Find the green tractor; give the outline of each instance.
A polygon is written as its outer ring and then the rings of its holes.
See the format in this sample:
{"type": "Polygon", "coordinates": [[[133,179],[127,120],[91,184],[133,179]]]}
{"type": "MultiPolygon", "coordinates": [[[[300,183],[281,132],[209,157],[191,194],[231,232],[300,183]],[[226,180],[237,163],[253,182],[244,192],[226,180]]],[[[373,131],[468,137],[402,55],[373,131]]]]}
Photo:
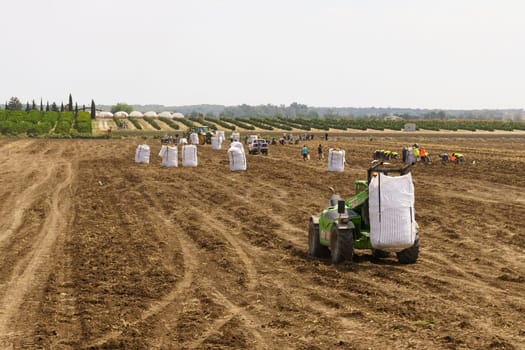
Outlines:
{"type": "Polygon", "coordinates": [[[368,169],[368,180],[355,180],[355,195],[345,201],[341,199],[331,187],[332,195],[329,201],[329,206],[318,215],[313,215],[310,219],[309,225],[308,254],[315,257],[330,257],[333,264],[337,264],[352,260],[355,249],[371,249],[373,259],[387,258],[391,252],[395,252],[400,263],[407,264],[416,263],[419,253],[419,236],[417,231],[418,227],[414,217],[413,202],[413,184],[410,172],[412,164],[407,165],[401,168],[390,167],[388,163],[374,161],[375,165],[368,169]],[[404,181],[405,185],[395,185],[392,181],[404,181]],[[374,195],[371,202],[369,192],[371,185],[374,195]],[[406,197],[411,188],[411,197],[406,197]],[[389,204],[388,200],[394,201],[394,205],[389,204]],[[396,201],[401,202],[399,206],[396,201]]]}
{"type": "Polygon", "coordinates": [[[195,133],[198,135],[199,140],[199,144],[203,145],[204,144],[211,144],[212,131],[210,127],[208,126],[194,126],[190,127],[187,133],[187,135],[188,139],[190,134],[195,133]]]}

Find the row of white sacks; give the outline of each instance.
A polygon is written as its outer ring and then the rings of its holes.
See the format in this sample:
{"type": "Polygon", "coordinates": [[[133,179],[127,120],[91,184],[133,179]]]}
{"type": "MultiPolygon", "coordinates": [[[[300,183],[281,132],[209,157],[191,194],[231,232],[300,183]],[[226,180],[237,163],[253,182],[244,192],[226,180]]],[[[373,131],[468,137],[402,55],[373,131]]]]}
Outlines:
{"type": "MultiPolygon", "coordinates": [[[[230,146],[227,152],[229,157],[231,171],[245,171],[247,167],[245,151],[242,143],[238,141],[233,141],[230,146]]],[[[344,150],[340,150],[330,149],[328,157],[328,171],[335,172],[343,172],[346,163],[344,150]]],[[[162,158],[162,166],[169,167],[178,167],[178,146],[172,146],[162,145],[158,155],[162,158]]],[[[182,167],[196,167],[198,163],[197,156],[197,146],[182,144],[182,167]]],[[[150,156],[150,148],[148,144],[137,145],[135,156],[135,162],[149,164],[150,156]]],[[[221,142],[218,142],[217,148],[213,148],[213,137],[212,140],[212,149],[221,149],[221,142]]]]}
{"type": "MultiPolygon", "coordinates": [[[[238,140],[231,143],[228,153],[230,164],[230,171],[245,171],[247,167],[246,162],[246,157],[243,145],[238,140]]],[[[172,146],[162,145],[158,155],[162,158],[162,166],[167,167],[178,167],[178,146],[172,146]]],[[[198,164],[197,149],[197,145],[182,145],[181,154],[182,152],[182,167],[196,167],[198,164]]],[[[135,154],[135,162],[149,164],[150,158],[150,146],[146,144],[142,144],[137,146],[135,154]]]]}

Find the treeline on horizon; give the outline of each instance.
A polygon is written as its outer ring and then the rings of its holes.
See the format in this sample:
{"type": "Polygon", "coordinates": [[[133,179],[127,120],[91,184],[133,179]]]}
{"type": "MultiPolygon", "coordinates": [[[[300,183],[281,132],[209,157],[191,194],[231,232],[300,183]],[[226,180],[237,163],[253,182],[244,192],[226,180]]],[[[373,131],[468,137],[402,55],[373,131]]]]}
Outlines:
{"type": "MultiPolygon", "coordinates": [[[[491,119],[500,120],[525,121],[525,109],[493,109],[465,110],[392,108],[370,107],[314,107],[294,102],[288,106],[267,104],[253,106],[245,104],[230,106],[210,104],[180,106],[148,105],[131,105],[132,109],[142,112],[152,111],[159,112],[166,111],[179,112],[189,117],[194,117],[201,114],[207,117],[224,117],[228,118],[239,117],[266,117],[335,118],[383,118],[387,116],[397,116],[407,120],[430,119],[482,119],[487,120],[491,119]]],[[[97,105],[97,109],[110,110],[113,106],[107,105],[97,105]]]]}
{"type": "Polygon", "coordinates": [[[39,105],[35,101],[23,103],[16,97],[12,97],[4,106],[0,105],[0,109],[11,110],[23,110],[27,112],[31,110],[52,111],[58,112],[69,111],[90,111],[94,119],[95,110],[115,112],[120,107],[129,107],[128,113],[132,110],[143,112],[151,111],[160,112],[164,111],[179,112],[188,117],[204,116],[212,118],[217,117],[233,118],[244,117],[265,117],[326,119],[349,118],[383,118],[389,116],[396,116],[406,120],[437,119],[445,120],[450,119],[504,120],[517,121],[525,121],[525,109],[488,109],[466,110],[442,109],[397,108],[383,107],[315,107],[295,102],[288,106],[268,104],[255,106],[244,104],[233,106],[229,106],[213,104],[207,104],[180,106],[168,106],[152,104],[146,105],[131,105],[121,102],[111,105],[96,105],[92,99],[90,108],[83,105],[79,107],[77,103],[73,103],[71,94],[69,94],[69,103],[59,105],[55,102],[43,104],[42,98],[39,105]]]}

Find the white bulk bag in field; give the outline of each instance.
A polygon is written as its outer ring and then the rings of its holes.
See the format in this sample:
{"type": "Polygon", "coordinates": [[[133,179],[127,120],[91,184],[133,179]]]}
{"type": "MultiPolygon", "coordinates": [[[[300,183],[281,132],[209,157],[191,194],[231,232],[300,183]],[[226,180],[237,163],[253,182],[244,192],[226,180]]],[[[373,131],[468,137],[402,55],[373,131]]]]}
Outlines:
{"type": "Polygon", "coordinates": [[[200,144],[199,143],[199,138],[197,133],[192,133],[191,132],[190,137],[191,144],[196,145],[200,144]]]}
{"type": "Polygon", "coordinates": [[[196,167],[197,165],[197,149],[196,145],[183,145],[182,148],[182,166],[185,167],[196,167]]]}
{"type": "Polygon", "coordinates": [[[240,133],[236,132],[232,132],[231,136],[231,140],[234,141],[239,141],[240,139],[240,133]]]}
{"type": "Polygon", "coordinates": [[[246,161],[246,157],[243,148],[235,147],[232,142],[232,146],[228,149],[228,153],[230,164],[230,170],[233,171],[245,171],[247,167],[246,161]]]}
{"type": "Polygon", "coordinates": [[[217,134],[215,135],[221,139],[221,144],[225,139],[225,132],[223,131],[216,130],[215,134],[217,134]]]}
{"type": "Polygon", "coordinates": [[[149,164],[150,153],[150,149],[149,145],[145,144],[142,144],[137,146],[135,156],[135,162],[138,163],[142,163],[149,164]]]}
{"type": "Polygon", "coordinates": [[[342,172],[344,171],[345,161],[345,151],[341,150],[329,149],[328,160],[328,171],[335,172],[342,172]]]}
{"type": "Polygon", "coordinates": [[[221,138],[216,136],[212,136],[211,139],[211,143],[213,151],[214,150],[220,150],[221,148],[222,139],[221,138]]]}
{"type": "Polygon", "coordinates": [[[230,145],[230,148],[237,148],[243,153],[245,153],[243,144],[241,142],[237,141],[233,141],[230,145]]]}
{"type": "Polygon", "coordinates": [[[170,146],[162,145],[160,150],[159,155],[162,159],[162,166],[167,167],[177,167],[178,165],[178,150],[177,146],[170,146]]]}
{"type": "Polygon", "coordinates": [[[400,176],[388,176],[380,173],[372,178],[369,185],[369,204],[370,236],[372,247],[386,251],[393,252],[398,252],[413,245],[415,240],[416,232],[416,227],[414,207],[414,188],[411,173],[400,176]]]}

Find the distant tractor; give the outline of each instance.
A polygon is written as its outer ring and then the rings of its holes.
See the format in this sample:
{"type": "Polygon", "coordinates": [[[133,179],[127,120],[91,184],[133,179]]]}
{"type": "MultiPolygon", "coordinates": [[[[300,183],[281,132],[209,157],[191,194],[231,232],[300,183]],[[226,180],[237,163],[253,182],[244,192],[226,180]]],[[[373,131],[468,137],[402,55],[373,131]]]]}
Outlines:
{"type": "Polygon", "coordinates": [[[331,187],[333,193],[329,201],[329,206],[318,215],[311,216],[309,224],[308,251],[310,256],[319,257],[331,257],[331,261],[335,264],[341,263],[346,260],[352,261],[354,249],[371,249],[373,258],[386,258],[391,252],[396,253],[399,262],[405,264],[416,263],[419,253],[419,240],[418,227],[414,217],[414,208],[413,185],[410,171],[412,165],[407,165],[401,168],[389,167],[388,163],[373,161],[377,163],[368,169],[368,181],[360,180],[355,181],[355,195],[347,200],[342,200],[331,187]]]}
{"type": "Polygon", "coordinates": [[[192,126],[188,131],[188,138],[192,133],[196,133],[198,136],[199,140],[199,144],[211,144],[211,139],[212,135],[211,128],[208,126],[192,126]]]}

